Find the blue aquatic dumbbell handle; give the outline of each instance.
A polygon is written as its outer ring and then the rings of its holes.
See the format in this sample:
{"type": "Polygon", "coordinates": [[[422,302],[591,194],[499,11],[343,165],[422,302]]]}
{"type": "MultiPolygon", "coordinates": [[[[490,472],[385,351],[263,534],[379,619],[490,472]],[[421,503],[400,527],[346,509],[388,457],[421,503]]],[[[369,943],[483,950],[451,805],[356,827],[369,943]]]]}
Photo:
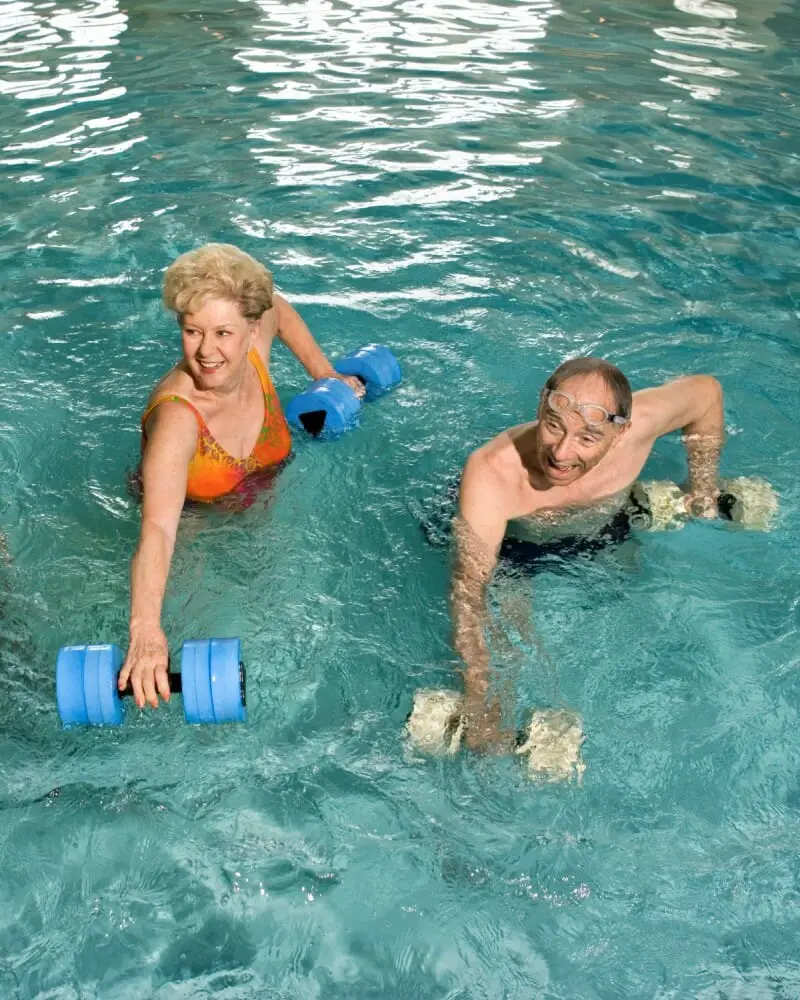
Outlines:
{"type": "MultiPolygon", "coordinates": [[[[168,668],[168,677],[170,693],[182,693],[182,675],[178,672],[171,672],[168,668]]],[[[120,698],[133,697],[133,690],[129,679],[125,688],[117,691],[120,698]]]]}
{"type": "MultiPolygon", "coordinates": [[[[184,707],[188,721],[202,721],[217,722],[217,716],[235,715],[238,711],[237,706],[246,709],[246,666],[239,658],[239,640],[198,640],[184,642],[183,647],[182,658],[186,656],[186,646],[202,646],[210,648],[210,658],[208,662],[208,669],[213,672],[215,652],[219,656],[221,645],[229,643],[236,643],[236,649],[233,653],[235,660],[235,673],[226,674],[226,682],[223,688],[215,692],[212,708],[213,718],[199,720],[189,719],[186,704],[184,682],[185,658],[183,662],[183,670],[179,672],[168,672],[170,692],[184,695],[184,707]],[[220,705],[220,690],[224,690],[224,696],[227,700],[225,708],[220,705]]],[[[118,692],[120,697],[128,697],[134,695],[129,681],[125,688],[118,692]]],[[[218,721],[244,721],[244,713],[241,719],[223,718],[218,721]]],[[[220,683],[218,678],[215,683],[220,683]]]]}

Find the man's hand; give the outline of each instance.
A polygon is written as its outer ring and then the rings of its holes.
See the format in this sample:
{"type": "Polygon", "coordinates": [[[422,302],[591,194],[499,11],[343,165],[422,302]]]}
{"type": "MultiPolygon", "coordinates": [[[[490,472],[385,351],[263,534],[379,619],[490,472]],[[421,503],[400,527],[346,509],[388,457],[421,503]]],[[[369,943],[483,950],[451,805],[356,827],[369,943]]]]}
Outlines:
{"type": "Polygon", "coordinates": [[[514,733],[502,728],[502,718],[500,700],[494,697],[487,702],[484,696],[470,697],[468,694],[464,701],[462,716],[464,724],[464,742],[466,747],[476,752],[497,753],[511,752],[514,745],[514,733]]]}
{"type": "Polygon", "coordinates": [[[721,490],[715,488],[710,490],[695,490],[685,494],[683,500],[686,513],[691,517],[706,519],[714,519],[718,517],[718,498],[721,490]]]}

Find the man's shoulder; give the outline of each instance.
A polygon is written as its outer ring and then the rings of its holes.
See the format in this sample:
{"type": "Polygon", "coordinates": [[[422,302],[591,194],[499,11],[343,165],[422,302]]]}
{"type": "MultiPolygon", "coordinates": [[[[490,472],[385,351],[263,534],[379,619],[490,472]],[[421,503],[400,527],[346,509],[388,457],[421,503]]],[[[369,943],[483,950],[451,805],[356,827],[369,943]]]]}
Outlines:
{"type": "Polygon", "coordinates": [[[635,391],[632,395],[632,407],[634,412],[645,412],[658,406],[658,398],[665,385],[660,385],[656,386],[651,386],[635,391]]]}
{"type": "Polygon", "coordinates": [[[634,393],[632,399],[631,430],[636,436],[657,437],[665,404],[665,397],[668,397],[670,390],[670,382],[664,385],[645,388],[634,393]]]}
{"type": "Polygon", "coordinates": [[[468,458],[465,470],[482,478],[491,479],[504,484],[519,479],[520,474],[524,471],[520,455],[514,443],[513,431],[517,428],[512,428],[499,434],[473,451],[468,458]]]}

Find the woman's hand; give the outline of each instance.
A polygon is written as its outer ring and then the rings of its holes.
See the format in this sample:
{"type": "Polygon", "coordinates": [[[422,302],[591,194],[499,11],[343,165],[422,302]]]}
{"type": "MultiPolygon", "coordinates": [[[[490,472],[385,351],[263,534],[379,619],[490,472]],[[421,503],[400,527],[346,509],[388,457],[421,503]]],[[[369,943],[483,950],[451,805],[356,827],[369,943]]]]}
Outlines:
{"type": "Polygon", "coordinates": [[[359,400],[364,397],[366,393],[366,387],[363,381],[356,376],[344,375],[334,371],[329,377],[337,379],[344,382],[354,393],[359,400]]]}
{"type": "Polygon", "coordinates": [[[131,631],[130,643],[125,662],[119,675],[118,686],[120,690],[124,690],[130,680],[136,705],[141,709],[147,702],[154,708],[158,708],[158,694],[166,701],[169,701],[170,691],[168,677],[168,646],[166,637],[159,626],[152,627],[131,631]]]}

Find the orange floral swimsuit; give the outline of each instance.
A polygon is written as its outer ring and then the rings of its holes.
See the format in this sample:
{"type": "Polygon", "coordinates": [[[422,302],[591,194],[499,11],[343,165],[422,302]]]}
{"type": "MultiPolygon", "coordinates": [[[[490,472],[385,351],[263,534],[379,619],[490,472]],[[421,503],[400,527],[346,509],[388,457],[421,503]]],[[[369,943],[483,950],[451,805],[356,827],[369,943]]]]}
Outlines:
{"type": "Polygon", "coordinates": [[[258,351],[252,347],[248,353],[248,359],[255,368],[264,394],[264,420],[256,443],[250,455],[243,459],[234,458],[223,449],[212,436],[202,416],[195,406],[182,396],[174,394],[165,394],[157,397],[142,416],[143,445],[146,441],[146,421],[157,406],[166,401],[183,403],[193,411],[198,424],[198,440],[196,450],[189,466],[186,499],[203,502],[210,502],[236,490],[250,474],[280,464],[289,456],[291,449],[291,434],[266,367],[258,351]]]}

